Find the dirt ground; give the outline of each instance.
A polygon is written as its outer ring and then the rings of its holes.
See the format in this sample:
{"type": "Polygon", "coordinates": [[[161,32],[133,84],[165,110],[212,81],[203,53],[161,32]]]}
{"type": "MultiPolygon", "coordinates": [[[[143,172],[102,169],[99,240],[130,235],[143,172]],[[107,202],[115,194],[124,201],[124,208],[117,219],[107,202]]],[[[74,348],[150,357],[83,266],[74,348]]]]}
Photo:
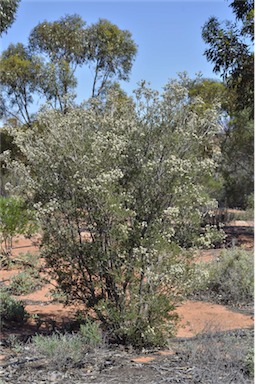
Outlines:
{"type": "MultiPolygon", "coordinates": [[[[2,329],[1,336],[1,353],[0,358],[3,367],[10,371],[10,377],[5,375],[6,381],[0,382],[1,384],[6,382],[15,383],[89,383],[162,383],[169,382],[189,383],[201,382],[208,383],[212,381],[189,381],[189,372],[185,372],[186,377],[181,378],[185,368],[181,368],[180,381],[171,381],[169,377],[170,369],[169,360],[174,367],[181,365],[173,349],[137,355],[133,353],[110,351],[101,354],[97,351],[97,358],[103,360],[95,365],[106,364],[108,358],[114,360],[116,364],[110,364],[111,370],[102,368],[100,376],[82,372],[87,378],[75,377],[76,373],[69,369],[66,378],[62,376],[58,378],[58,372],[51,371],[44,373],[45,377],[40,382],[40,377],[35,378],[35,368],[39,364],[36,371],[40,372],[40,364],[29,357],[26,358],[26,370],[19,373],[19,370],[15,364],[15,357],[4,345],[10,335],[22,336],[27,335],[32,335],[37,332],[36,319],[30,318],[27,323],[22,326],[9,329],[2,329]],[[33,381],[29,381],[29,369],[33,369],[33,381]],[[10,359],[14,359],[13,364],[7,363],[10,359]]],[[[233,310],[224,306],[210,303],[189,300],[180,305],[176,310],[181,320],[175,341],[192,340],[205,332],[237,332],[237,330],[251,330],[253,326],[253,316],[233,310]]],[[[74,315],[77,308],[73,306],[65,307],[62,303],[54,302],[49,292],[53,284],[47,284],[40,289],[30,294],[16,297],[20,300],[24,301],[26,309],[30,315],[36,315],[45,320],[45,327],[49,326],[51,320],[55,321],[58,325],[67,323],[74,319],[74,315]]],[[[246,230],[252,227],[254,223],[237,221],[229,224],[226,230],[228,241],[232,242],[246,250],[253,250],[254,240],[251,231],[246,230]]],[[[38,238],[27,239],[22,236],[15,238],[13,253],[15,257],[23,253],[29,252],[33,253],[38,252],[38,238]]],[[[214,250],[203,251],[197,256],[197,260],[209,262],[219,256],[221,249],[212,249],[214,250]]],[[[21,271],[12,269],[0,271],[0,285],[4,284],[8,285],[10,278],[21,271]]]]}

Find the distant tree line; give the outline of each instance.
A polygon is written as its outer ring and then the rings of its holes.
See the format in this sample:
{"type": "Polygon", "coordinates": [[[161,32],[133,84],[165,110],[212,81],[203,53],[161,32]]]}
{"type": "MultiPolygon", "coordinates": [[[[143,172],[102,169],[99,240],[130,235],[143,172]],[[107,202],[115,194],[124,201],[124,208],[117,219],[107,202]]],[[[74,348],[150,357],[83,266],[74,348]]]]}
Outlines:
{"type": "Polygon", "coordinates": [[[225,98],[222,105],[226,112],[229,119],[226,126],[222,140],[222,152],[223,156],[222,160],[221,169],[224,181],[224,197],[228,206],[246,207],[253,202],[254,176],[254,53],[253,49],[254,33],[254,0],[248,0],[242,1],[234,0],[230,4],[236,18],[236,22],[229,22],[221,23],[216,17],[211,17],[205,24],[202,31],[202,36],[208,47],[205,51],[205,55],[208,61],[214,64],[214,72],[221,74],[226,91],[225,98]]]}

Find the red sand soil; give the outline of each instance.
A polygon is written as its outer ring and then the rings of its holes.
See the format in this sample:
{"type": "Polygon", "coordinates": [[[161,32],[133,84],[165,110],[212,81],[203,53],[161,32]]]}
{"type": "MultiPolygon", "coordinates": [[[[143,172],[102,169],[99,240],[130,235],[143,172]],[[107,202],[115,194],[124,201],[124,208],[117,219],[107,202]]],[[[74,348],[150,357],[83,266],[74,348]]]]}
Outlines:
{"type": "Polygon", "coordinates": [[[241,328],[249,328],[253,326],[253,316],[241,314],[228,309],[224,306],[205,302],[191,301],[187,301],[177,308],[177,312],[181,319],[180,326],[176,337],[192,337],[198,334],[210,331],[215,332],[227,330],[231,330],[241,328]]]}
{"type": "MultiPolygon", "coordinates": [[[[214,330],[218,331],[253,327],[253,320],[251,316],[235,312],[223,306],[204,302],[191,301],[187,301],[177,308],[177,312],[181,318],[180,327],[177,333],[176,337],[191,337],[203,332],[210,330],[214,330]]],[[[17,297],[18,299],[29,301],[29,304],[26,305],[26,310],[32,315],[37,314],[42,319],[50,319],[54,320],[59,324],[67,321],[73,320],[77,308],[73,306],[65,306],[61,303],[53,302],[49,292],[53,284],[47,284],[42,289],[30,294],[17,297]]],[[[15,256],[28,251],[32,253],[39,251],[38,244],[38,238],[27,239],[21,236],[15,239],[13,254],[15,256]]],[[[20,328],[10,330],[10,333],[23,334],[27,332],[31,334],[35,329],[35,319],[29,319],[28,323],[20,328]]],[[[197,260],[209,261],[218,257],[221,250],[213,250],[203,251],[197,260]]],[[[8,284],[8,280],[14,275],[20,272],[18,270],[2,270],[0,273],[0,284],[8,284]]],[[[9,335],[7,331],[1,333],[2,339],[9,335]]],[[[249,243],[249,247],[254,246],[249,243]]]]}

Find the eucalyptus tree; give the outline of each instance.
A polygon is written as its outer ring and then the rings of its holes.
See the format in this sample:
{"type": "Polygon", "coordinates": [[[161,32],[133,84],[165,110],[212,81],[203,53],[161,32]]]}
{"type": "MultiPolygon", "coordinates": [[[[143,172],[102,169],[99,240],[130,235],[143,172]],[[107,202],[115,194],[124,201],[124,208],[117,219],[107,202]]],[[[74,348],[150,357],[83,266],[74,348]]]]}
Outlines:
{"type": "Polygon", "coordinates": [[[99,96],[105,89],[110,79],[121,80],[127,80],[131,70],[133,60],[136,53],[136,46],[132,39],[130,32],[118,28],[117,26],[106,20],[100,20],[96,23],[88,27],[79,15],[67,15],[59,20],[52,22],[45,21],[37,25],[32,31],[29,38],[29,45],[31,50],[36,53],[46,55],[50,62],[49,69],[49,84],[46,88],[47,94],[51,91],[53,97],[60,99],[58,94],[68,93],[69,88],[73,88],[75,83],[74,74],[77,66],[89,65],[93,72],[92,97],[99,96]],[[55,86],[51,89],[50,84],[52,82],[53,74],[57,74],[55,84],[60,86],[64,92],[57,91],[55,86]]]}
{"type": "Polygon", "coordinates": [[[249,0],[241,1],[233,0],[230,5],[236,18],[236,22],[232,23],[228,21],[223,24],[217,18],[213,17],[204,25],[202,33],[203,38],[208,47],[205,51],[206,58],[214,64],[214,72],[221,74],[228,90],[228,96],[226,105],[226,109],[229,115],[229,121],[222,144],[223,159],[222,166],[225,182],[226,197],[227,203],[231,206],[246,207],[253,191],[254,169],[253,171],[254,143],[254,132],[253,128],[254,114],[254,54],[253,50],[254,30],[254,0],[249,0]]]}
{"type": "Polygon", "coordinates": [[[41,60],[31,55],[28,49],[23,44],[19,43],[17,45],[12,44],[2,53],[0,63],[1,94],[3,114],[7,117],[13,117],[18,120],[20,124],[31,124],[32,120],[31,113],[29,109],[33,103],[34,97],[33,99],[34,94],[38,88],[38,83],[40,79],[42,66],[41,60]]]}
{"type": "Polygon", "coordinates": [[[15,17],[20,1],[21,0],[0,0],[0,36],[5,32],[6,32],[8,28],[12,25],[15,19],[15,17]]]}
{"type": "Polygon", "coordinates": [[[77,83],[74,73],[78,65],[82,65],[86,60],[87,56],[85,35],[86,37],[85,23],[80,16],[74,14],[60,18],[60,20],[52,22],[45,21],[37,25],[31,32],[29,38],[29,49],[35,54],[39,54],[43,56],[47,59],[40,85],[42,90],[48,101],[53,101],[53,106],[58,107],[64,112],[67,107],[67,95],[73,92],[77,83]]]}
{"type": "Polygon", "coordinates": [[[254,55],[253,50],[254,28],[254,0],[246,0],[241,2],[233,0],[230,5],[236,17],[236,23],[232,23],[228,21],[223,24],[217,18],[212,17],[203,25],[202,36],[205,42],[209,46],[205,51],[205,55],[208,61],[212,62],[215,65],[213,69],[215,73],[220,73],[227,82],[229,87],[236,90],[237,94],[236,105],[236,109],[243,109],[249,107],[253,109],[254,95],[254,55]]]}
{"type": "Polygon", "coordinates": [[[130,32],[126,30],[121,30],[115,25],[105,19],[101,19],[96,23],[91,25],[87,30],[88,61],[93,70],[94,78],[93,76],[92,97],[99,96],[111,79],[120,80],[128,80],[132,65],[134,59],[137,51],[137,47],[133,40],[130,32]]]}
{"type": "Polygon", "coordinates": [[[43,230],[42,251],[50,271],[69,302],[76,301],[84,303],[84,311],[94,315],[113,339],[138,346],[147,345],[162,345],[174,332],[176,321],[175,307],[189,287],[192,271],[190,258],[181,247],[210,245],[214,235],[221,235],[206,228],[203,235],[201,231],[201,220],[204,213],[217,205],[206,193],[206,181],[208,176],[214,173],[219,157],[219,148],[214,143],[210,157],[204,157],[204,148],[215,142],[215,136],[220,130],[217,106],[212,105],[201,113],[196,113],[201,100],[196,98],[197,108],[191,108],[188,98],[189,80],[185,77],[167,83],[162,95],[150,89],[143,83],[136,91],[132,101],[117,90],[109,91],[104,101],[93,97],[85,108],[73,108],[62,114],[56,110],[47,111],[39,116],[38,130],[34,127],[24,132],[14,132],[16,144],[27,158],[26,164],[17,161],[8,165],[19,175],[20,184],[14,191],[20,194],[35,208],[43,230]],[[44,126],[43,138],[39,127],[44,126]]]}

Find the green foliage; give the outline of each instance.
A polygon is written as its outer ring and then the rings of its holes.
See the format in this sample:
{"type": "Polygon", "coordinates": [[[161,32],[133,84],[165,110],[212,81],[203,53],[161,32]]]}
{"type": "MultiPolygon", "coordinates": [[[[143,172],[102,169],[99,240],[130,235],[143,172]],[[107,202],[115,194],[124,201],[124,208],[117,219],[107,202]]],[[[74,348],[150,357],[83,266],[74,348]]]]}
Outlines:
{"type": "Polygon", "coordinates": [[[22,295],[30,293],[42,287],[44,281],[43,280],[40,276],[39,272],[34,269],[31,269],[31,268],[19,273],[11,278],[10,287],[11,293],[15,295],[22,295]]]}
{"type": "MultiPolygon", "coordinates": [[[[138,301],[132,302],[127,300],[125,309],[121,312],[108,301],[101,301],[95,309],[107,313],[107,327],[102,326],[110,342],[133,346],[138,349],[142,349],[144,347],[164,347],[168,345],[169,338],[175,335],[178,321],[178,317],[176,313],[173,313],[175,299],[165,293],[157,293],[150,296],[149,294],[143,295],[143,306],[139,314],[137,311],[138,301]]],[[[132,291],[132,297],[135,297],[133,293],[132,291]]],[[[180,303],[180,298],[177,299],[180,303]]]]}
{"type": "Polygon", "coordinates": [[[59,109],[65,113],[68,107],[72,104],[75,97],[74,90],[77,84],[77,81],[74,75],[74,73],[70,66],[66,60],[62,59],[55,63],[46,63],[42,69],[41,74],[39,81],[39,87],[42,94],[46,97],[47,103],[55,109],[59,109]]]}
{"type": "MultiPolygon", "coordinates": [[[[31,31],[29,39],[29,48],[35,54],[39,54],[46,55],[49,59],[43,66],[39,80],[39,89],[46,98],[47,102],[51,103],[53,108],[59,108],[62,112],[66,111],[68,104],[68,97],[74,90],[77,84],[74,74],[77,65],[81,65],[87,60],[86,37],[85,22],[77,15],[67,15],[58,21],[50,22],[45,21],[39,24],[31,31]]],[[[72,94],[72,99],[75,97],[72,94]]]]}
{"type": "Polygon", "coordinates": [[[88,350],[88,347],[95,346],[95,342],[99,341],[99,337],[97,340],[95,333],[89,335],[86,329],[83,337],[83,333],[71,334],[53,334],[50,336],[37,335],[32,338],[32,344],[34,348],[36,353],[45,356],[50,360],[50,364],[59,369],[67,369],[71,367],[76,365],[79,361],[83,359],[85,354],[88,350]],[[88,339],[91,335],[92,339],[88,339]]]}
{"type": "Polygon", "coordinates": [[[223,26],[215,17],[211,17],[207,23],[203,26],[202,36],[204,40],[210,47],[205,51],[205,57],[214,64],[214,72],[218,73],[222,73],[223,77],[228,79],[228,84],[231,89],[235,89],[237,95],[236,104],[236,109],[241,109],[249,107],[253,108],[254,92],[254,81],[253,72],[254,58],[251,41],[253,39],[254,9],[254,0],[244,0],[241,5],[234,1],[230,5],[236,14],[237,19],[242,23],[242,27],[238,29],[236,24],[228,22],[223,26]]]}
{"type": "Polygon", "coordinates": [[[197,241],[197,244],[200,248],[205,249],[213,248],[218,246],[218,247],[223,243],[226,236],[223,229],[221,228],[217,228],[217,226],[214,226],[206,225],[203,232],[200,237],[200,241],[197,241]]]}
{"type": "Polygon", "coordinates": [[[31,268],[31,271],[39,271],[40,267],[40,255],[36,253],[33,253],[27,252],[25,253],[19,253],[19,255],[15,257],[12,258],[12,261],[16,266],[26,268],[31,268]]]}
{"type": "Polygon", "coordinates": [[[67,15],[59,20],[52,22],[44,21],[40,23],[31,31],[29,39],[29,46],[34,52],[41,53],[46,53],[50,58],[53,63],[56,63],[63,60],[70,64],[76,65],[83,63],[86,58],[85,40],[86,34],[84,27],[85,23],[79,15],[73,14],[75,15],[67,15]]]}
{"type": "Polygon", "coordinates": [[[0,36],[12,25],[15,19],[15,15],[20,2],[20,0],[1,0],[0,5],[0,36]]]}
{"type": "Polygon", "coordinates": [[[69,359],[75,362],[79,361],[83,354],[83,346],[84,344],[82,338],[78,335],[74,335],[66,334],[62,335],[54,334],[50,336],[37,335],[33,337],[32,342],[35,348],[36,352],[40,353],[50,359],[51,363],[54,361],[55,364],[63,367],[67,364],[69,359]]]}
{"type": "Polygon", "coordinates": [[[249,377],[254,378],[254,348],[251,348],[247,354],[246,355],[245,364],[249,377]]]}
{"type": "Polygon", "coordinates": [[[8,325],[8,322],[15,322],[20,323],[24,322],[27,318],[27,314],[21,301],[17,301],[11,297],[9,293],[2,291],[0,293],[0,304],[1,302],[0,309],[0,316],[3,323],[4,324],[8,325]]]}
{"type": "Polygon", "coordinates": [[[228,91],[224,107],[229,116],[229,122],[222,137],[222,147],[223,157],[221,167],[222,174],[224,178],[224,194],[222,202],[226,202],[228,206],[246,209],[248,196],[253,192],[253,175],[254,171],[253,167],[254,157],[254,123],[253,119],[254,115],[254,54],[252,48],[253,44],[254,32],[253,28],[254,22],[254,0],[246,0],[241,2],[237,1],[232,1],[230,5],[235,13],[238,24],[227,22],[223,25],[214,17],[210,18],[208,22],[203,26],[202,36],[205,42],[209,47],[205,52],[206,58],[214,64],[214,72],[221,73],[225,82],[228,91]]]}
{"type": "Polygon", "coordinates": [[[27,209],[24,204],[23,200],[17,197],[4,197],[0,196],[0,218],[1,216],[0,224],[1,246],[1,252],[7,254],[11,252],[12,244],[12,240],[15,235],[20,234],[29,234],[34,231],[35,231],[36,227],[33,212],[27,209]]]}
{"type": "Polygon", "coordinates": [[[38,87],[42,65],[41,60],[32,56],[28,49],[22,43],[17,43],[16,45],[12,44],[3,52],[0,62],[0,73],[2,89],[1,88],[4,103],[5,114],[8,118],[11,114],[11,117],[15,116],[19,121],[21,123],[31,124],[32,120],[29,111],[29,107],[33,102],[33,95],[38,87]]]}
{"type": "Polygon", "coordinates": [[[231,4],[230,5],[232,8],[234,13],[235,13],[237,20],[241,21],[243,22],[243,26],[242,31],[241,30],[242,35],[249,35],[253,41],[254,35],[253,37],[254,32],[253,27],[254,19],[253,21],[254,11],[254,0],[246,0],[241,2],[238,0],[233,0],[231,4]]]}
{"type": "Polygon", "coordinates": [[[223,251],[219,259],[209,264],[204,265],[201,271],[198,270],[198,274],[202,273],[204,279],[200,279],[200,287],[198,283],[195,290],[199,295],[199,292],[208,296],[220,303],[237,305],[244,304],[249,304],[253,302],[254,292],[254,284],[253,257],[252,252],[249,252],[235,248],[223,251]]]}
{"type": "Polygon", "coordinates": [[[48,94],[51,90],[51,97],[56,96],[60,84],[67,94],[68,88],[75,85],[75,81],[72,75],[77,65],[88,64],[93,69],[94,75],[92,90],[92,97],[99,96],[105,89],[110,79],[114,77],[120,80],[127,80],[137,48],[132,39],[130,32],[121,30],[115,25],[106,20],[100,19],[97,23],[85,28],[85,22],[77,15],[68,15],[59,20],[52,22],[45,21],[37,25],[32,31],[29,39],[30,43],[30,47],[34,52],[45,53],[49,56],[51,65],[50,71],[54,68],[54,72],[45,73],[42,80],[48,83],[43,85],[48,94]],[[50,79],[55,78],[52,84],[45,79],[50,74],[50,79]]]}
{"type": "Polygon", "coordinates": [[[237,115],[230,121],[229,129],[222,143],[222,152],[223,156],[222,165],[222,171],[224,178],[224,185],[226,196],[226,200],[229,207],[238,207],[246,209],[253,194],[254,186],[254,127],[253,120],[249,118],[250,113],[250,109],[245,109],[235,114],[237,115]]]}
{"type": "Polygon", "coordinates": [[[29,108],[33,101],[35,94],[39,95],[41,99],[54,109],[58,109],[64,114],[73,104],[76,96],[75,91],[77,84],[75,73],[77,66],[88,65],[93,73],[92,96],[102,96],[111,85],[113,80],[128,80],[132,65],[137,49],[130,32],[119,28],[115,25],[106,20],[100,20],[88,27],[79,15],[74,14],[65,16],[53,22],[43,21],[33,28],[30,34],[28,48],[20,43],[10,45],[2,54],[0,61],[0,73],[2,88],[0,98],[0,115],[6,118],[15,117],[20,124],[32,125],[36,117],[30,113],[29,108]]]}
{"type": "Polygon", "coordinates": [[[92,93],[92,97],[99,96],[104,89],[109,79],[113,77],[117,78],[119,80],[127,80],[132,67],[132,63],[137,52],[137,48],[131,37],[131,33],[125,30],[121,30],[115,25],[104,19],[100,19],[98,22],[90,26],[87,30],[88,58],[88,62],[94,65],[94,77],[92,93]]]}
{"type": "Polygon", "coordinates": [[[224,110],[224,106],[226,103],[226,99],[228,96],[228,92],[225,85],[221,82],[209,79],[203,78],[201,78],[201,80],[192,84],[189,93],[191,100],[195,97],[200,97],[202,98],[204,102],[203,107],[204,109],[209,108],[216,102],[218,102],[222,105],[224,110]]]}
{"type": "MultiPolygon", "coordinates": [[[[0,156],[5,151],[10,151],[10,155],[12,159],[18,158],[22,159],[22,155],[18,148],[14,143],[13,141],[13,137],[9,134],[7,129],[5,127],[1,127],[3,128],[0,128],[0,144],[1,142],[0,151],[0,156]]],[[[0,159],[1,174],[0,185],[0,195],[5,197],[8,193],[5,189],[5,187],[8,182],[10,176],[6,168],[6,165],[4,159],[0,159]]],[[[10,121],[8,123],[10,124],[14,124],[15,128],[17,126],[14,122],[10,121]]]]}
{"type": "Polygon", "coordinates": [[[191,105],[188,99],[190,81],[185,74],[180,79],[169,81],[162,96],[142,84],[136,92],[136,99],[132,102],[127,98],[120,99],[120,92],[113,89],[108,92],[105,100],[92,99],[85,109],[77,108],[71,109],[65,114],[55,111],[48,111],[39,117],[38,126],[21,133],[17,132],[15,142],[28,159],[26,167],[20,162],[10,163],[22,182],[15,190],[26,197],[34,206],[43,228],[42,252],[53,277],[70,301],[82,301],[88,312],[93,309],[96,317],[111,337],[123,342],[131,342],[137,345],[148,344],[161,344],[167,334],[172,335],[176,320],[173,311],[176,304],[180,302],[189,284],[191,264],[189,256],[180,247],[190,247],[201,243],[201,224],[203,215],[218,204],[207,194],[207,178],[214,174],[219,152],[215,137],[219,129],[217,106],[212,106],[198,114],[193,106],[203,104],[200,98],[191,105]],[[205,149],[209,145],[212,149],[210,155],[205,155],[205,149]],[[39,129],[40,125],[44,127],[43,141],[39,129]]]}
{"type": "Polygon", "coordinates": [[[87,320],[85,323],[80,325],[80,333],[84,341],[87,345],[94,346],[94,347],[98,345],[102,344],[102,334],[97,323],[95,321],[87,320]]]}
{"type": "MultiPolygon", "coordinates": [[[[0,131],[0,139],[1,145],[0,152],[2,153],[7,150],[10,150],[13,159],[21,156],[21,154],[17,147],[14,143],[13,141],[13,137],[8,133],[7,128],[6,130],[3,126],[0,131]]],[[[9,123],[11,124],[10,120],[9,123]]],[[[3,168],[2,171],[4,170],[3,168]]]]}

